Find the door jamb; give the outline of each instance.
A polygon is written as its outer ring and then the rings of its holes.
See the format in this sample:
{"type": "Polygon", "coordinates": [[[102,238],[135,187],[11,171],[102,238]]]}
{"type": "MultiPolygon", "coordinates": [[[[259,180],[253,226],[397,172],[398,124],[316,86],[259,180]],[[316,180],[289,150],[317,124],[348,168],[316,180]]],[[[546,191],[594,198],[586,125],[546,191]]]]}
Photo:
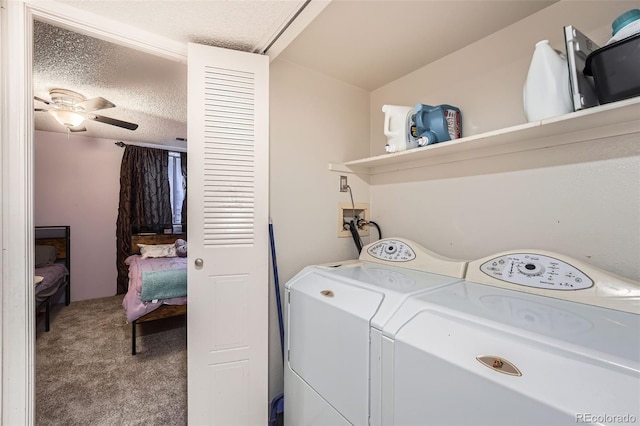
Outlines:
{"type": "Polygon", "coordinates": [[[2,0],[1,48],[2,62],[0,70],[0,99],[2,126],[0,130],[1,146],[2,224],[0,236],[2,240],[2,285],[1,292],[2,314],[0,318],[2,352],[0,360],[2,411],[0,423],[32,425],[35,421],[35,327],[33,277],[33,189],[34,183],[33,160],[33,121],[32,94],[33,21],[37,19],[78,32],[177,61],[186,61],[186,44],[182,55],[176,47],[180,43],[67,7],[60,3],[35,0],[2,0]],[[111,31],[118,27],[118,34],[111,31]]]}

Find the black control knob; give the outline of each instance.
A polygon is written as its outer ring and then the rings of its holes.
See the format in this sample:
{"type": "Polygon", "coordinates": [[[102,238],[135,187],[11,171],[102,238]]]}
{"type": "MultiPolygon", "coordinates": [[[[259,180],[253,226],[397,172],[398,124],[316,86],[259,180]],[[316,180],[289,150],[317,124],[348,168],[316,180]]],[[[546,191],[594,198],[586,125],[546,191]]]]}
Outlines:
{"type": "Polygon", "coordinates": [[[528,276],[533,276],[540,275],[544,273],[545,269],[541,264],[532,262],[527,262],[518,266],[518,271],[528,276]]]}

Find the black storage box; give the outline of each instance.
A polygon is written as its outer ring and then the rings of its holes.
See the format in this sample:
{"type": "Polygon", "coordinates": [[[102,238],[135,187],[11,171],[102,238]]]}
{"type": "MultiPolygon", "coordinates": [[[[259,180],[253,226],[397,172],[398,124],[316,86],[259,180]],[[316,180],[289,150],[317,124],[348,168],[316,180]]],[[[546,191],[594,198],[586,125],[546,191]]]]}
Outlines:
{"type": "Polygon", "coordinates": [[[596,91],[600,104],[613,102],[633,97],[640,95],[640,34],[636,34],[603,47],[594,51],[587,57],[584,70],[584,75],[593,76],[596,91]]]}

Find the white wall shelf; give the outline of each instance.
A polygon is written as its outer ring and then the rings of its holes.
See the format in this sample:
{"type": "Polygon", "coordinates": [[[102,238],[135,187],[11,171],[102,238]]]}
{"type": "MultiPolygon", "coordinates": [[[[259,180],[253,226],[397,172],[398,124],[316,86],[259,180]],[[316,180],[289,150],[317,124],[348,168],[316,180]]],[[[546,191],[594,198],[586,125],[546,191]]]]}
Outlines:
{"type": "Polygon", "coordinates": [[[368,175],[373,175],[433,165],[539,149],[640,132],[640,97],[630,99],[603,105],[539,121],[527,123],[442,143],[390,154],[386,154],[347,162],[343,164],[333,163],[329,164],[329,170],[368,175]]]}

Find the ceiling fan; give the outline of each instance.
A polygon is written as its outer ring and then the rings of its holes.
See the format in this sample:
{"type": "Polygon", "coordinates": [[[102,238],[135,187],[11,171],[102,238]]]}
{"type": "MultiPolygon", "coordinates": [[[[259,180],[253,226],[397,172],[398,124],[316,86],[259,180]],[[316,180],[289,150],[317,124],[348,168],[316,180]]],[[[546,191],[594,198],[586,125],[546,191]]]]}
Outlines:
{"type": "Polygon", "coordinates": [[[81,132],[87,129],[81,124],[86,120],[91,120],[131,130],[137,130],[138,124],[132,123],[94,114],[91,112],[115,107],[115,104],[101,97],[87,99],[82,95],[76,92],[65,89],[54,88],[49,91],[51,102],[34,95],[35,100],[51,106],[51,109],[35,108],[35,111],[46,111],[51,115],[62,125],[66,127],[72,132],[81,132]]]}

